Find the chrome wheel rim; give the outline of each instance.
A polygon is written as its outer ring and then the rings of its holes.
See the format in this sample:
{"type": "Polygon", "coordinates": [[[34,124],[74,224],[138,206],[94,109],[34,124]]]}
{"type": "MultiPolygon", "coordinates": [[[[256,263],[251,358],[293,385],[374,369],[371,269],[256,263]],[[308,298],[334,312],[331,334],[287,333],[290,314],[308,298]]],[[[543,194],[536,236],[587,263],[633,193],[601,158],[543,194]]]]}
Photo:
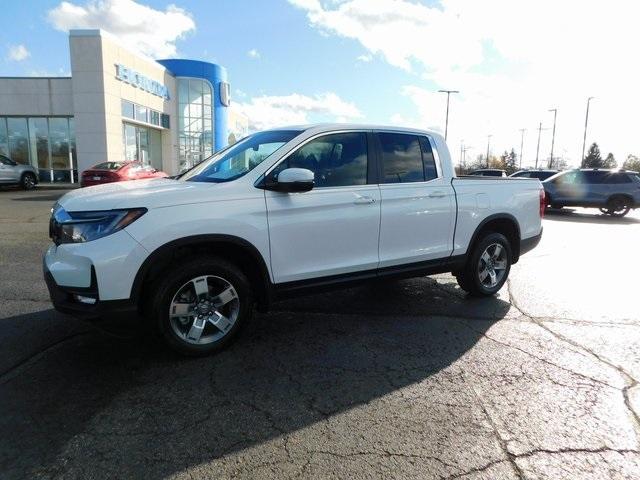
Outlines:
{"type": "Polygon", "coordinates": [[[29,189],[33,187],[35,184],[34,178],[30,175],[26,175],[24,179],[24,186],[29,189]]]}
{"type": "Polygon", "coordinates": [[[507,253],[505,248],[499,243],[493,243],[486,248],[480,258],[478,265],[478,277],[482,286],[489,289],[495,288],[502,280],[506,274],[507,264],[507,253]]]}
{"type": "Polygon", "coordinates": [[[201,345],[216,342],[222,338],[232,329],[238,318],[240,307],[239,297],[236,290],[230,282],[218,276],[206,275],[193,278],[180,287],[172,298],[169,309],[169,314],[172,330],[181,340],[191,344],[201,345]]]}

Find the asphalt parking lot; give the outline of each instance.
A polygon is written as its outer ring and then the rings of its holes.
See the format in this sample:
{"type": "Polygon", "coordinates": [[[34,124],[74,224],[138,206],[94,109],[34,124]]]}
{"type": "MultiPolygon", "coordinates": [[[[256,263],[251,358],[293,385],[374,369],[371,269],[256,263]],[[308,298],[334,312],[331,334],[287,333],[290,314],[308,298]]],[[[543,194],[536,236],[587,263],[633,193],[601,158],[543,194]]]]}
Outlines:
{"type": "Polygon", "coordinates": [[[199,359],[182,359],[158,346],[151,337],[135,340],[110,335],[52,310],[41,274],[41,254],[48,243],[47,226],[50,206],[63,190],[0,190],[0,478],[280,478],[589,479],[640,479],[640,211],[621,219],[607,218],[592,210],[563,211],[547,216],[542,244],[514,266],[508,284],[495,299],[468,299],[449,275],[366,286],[280,303],[269,314],[258,314],[232,347],[217,355],[199,359]]]}

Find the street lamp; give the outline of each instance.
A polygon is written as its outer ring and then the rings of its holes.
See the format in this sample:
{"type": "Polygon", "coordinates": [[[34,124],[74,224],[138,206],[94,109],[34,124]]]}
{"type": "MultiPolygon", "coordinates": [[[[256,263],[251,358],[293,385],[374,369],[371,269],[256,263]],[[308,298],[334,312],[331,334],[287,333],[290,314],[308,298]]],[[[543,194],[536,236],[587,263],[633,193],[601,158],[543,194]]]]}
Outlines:
{"type": "Polygon", "coordinates": [[[526,129],[522,128],[524,129],[520,129],[521,135],[521,143],[519,163],[519,167],[521,170],[522,166],[522,162],[523,148],[524,134],[526,131],[526,129]]]}
{"type": "Polygon", "coordinates": [[[539,168],[538,167],[539,151],[540,144],[541,132],[543,130],[547,130],[542,128],[542,122],[539,123],[538,133],[538,137],[536,154],[535,169],[539,168]]]}
{"type": "Polygon", "coordinates": [[[589,113],[589,106],[590,102],[594,97],[588,97],[587,102],[584,131],[583,142],[581,161],[581,166],[583,165],[585,156],[585,151],[586,141],[587,129],[589,113]]]}
{"type": "Polygon", "coordinates": [[[553,164],[554,140],[555,141],[556,120],[557,114],[557,108],[553,108],[555,109],[551,109],[547,110],[550,112],[554,112],[554,118],[553,129],[552,138],[551,149],[550,158],[548,166],[549,169],[551,169],[553,164]]]}
{"type": "Polygon", "coordinates": [[[453,93],[459,93],[459,91],[455,90],[440,90],[437,92],[442,93],[447,93],[447,101],[446,114],[445,135],[445,141],[447,140],[448,126],[449,106],[449,102],[450,94],[453,93]]]}
{"type": "Polygon", "coordinates": [[[489,160],[490,144],[490,140],[492,136],[490,133],[488,136],[487,148],[486,159],[487,168],[489,168],[489,160]]]}

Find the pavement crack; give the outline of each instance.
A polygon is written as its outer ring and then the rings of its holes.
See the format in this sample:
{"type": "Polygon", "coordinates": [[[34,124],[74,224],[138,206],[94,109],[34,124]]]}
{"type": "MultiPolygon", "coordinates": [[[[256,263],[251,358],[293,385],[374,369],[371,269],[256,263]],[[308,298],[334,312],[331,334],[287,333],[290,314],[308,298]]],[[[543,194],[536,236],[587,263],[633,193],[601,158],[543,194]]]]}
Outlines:
{"type": "Polygon", "coordinates": [[[497,425],[483,402],[481,397],[475,389],[472,382],[469,382],[464,373],[462,371],[461,376],[465,384],[469,389],[479,405],[491,427],[498,444],[506,457],[515,475],[522,480],[525,478],[524,474],[516,462],[516,455],[512,454],[509,450],[507,442],[500,433],[497,425]]]}
{"type": "Polygon", "coordinates": [[[620,388],[598,379],[579,373],[550,361],[546,358],[540,357],[528,351],[505,342],[500,341],[484,332],[476,329],[467,323],[465,322],[468,328],[481,335],[489,340],[506,347],[513,349],[533,358],[541,362],[585,379],[620,391],[620,388]]]}
{"type": "Polygon", "coordinates": [[[507,460],[495,460],[481,466],[466,470],[462,472],[445,477],[441,477],[441,480],[455,480],[470,475],[483,472],[496,465],[504,463],[509,461],[507,460]]]}

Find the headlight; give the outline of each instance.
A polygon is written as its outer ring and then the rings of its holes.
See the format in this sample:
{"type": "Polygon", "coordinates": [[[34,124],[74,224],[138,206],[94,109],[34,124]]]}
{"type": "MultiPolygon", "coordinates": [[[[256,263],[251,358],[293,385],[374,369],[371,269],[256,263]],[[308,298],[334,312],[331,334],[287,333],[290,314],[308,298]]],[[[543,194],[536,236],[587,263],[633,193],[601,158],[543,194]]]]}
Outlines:
{"type": "Polygon", "coordinates": [[[56,244],[69,243],[81,243],[98,239],[114,233],[126,227],[146,213],[146,208],[123,209],[102,211],[74,212],[68,212],[57,204],[53,210],[50,225],[50,236],[56,244]]]}

